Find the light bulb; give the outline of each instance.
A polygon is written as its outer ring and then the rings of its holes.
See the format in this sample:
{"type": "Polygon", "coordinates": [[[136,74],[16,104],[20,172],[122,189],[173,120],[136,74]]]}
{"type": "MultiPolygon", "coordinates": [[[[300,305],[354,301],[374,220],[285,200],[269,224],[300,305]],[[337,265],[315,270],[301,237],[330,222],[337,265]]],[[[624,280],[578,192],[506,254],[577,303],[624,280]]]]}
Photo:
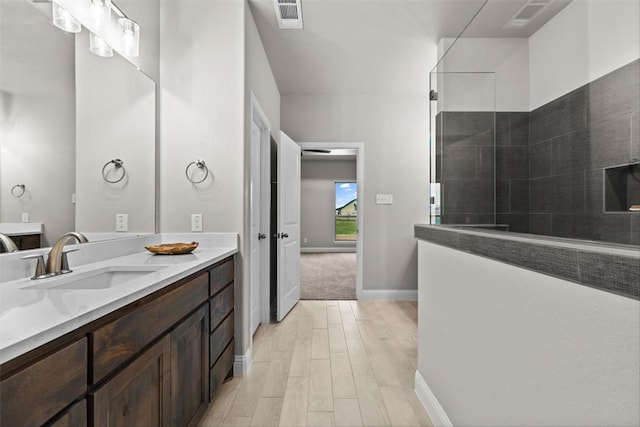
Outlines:
{"type": "Polygon", "coordinates": [[[118,21],[123,33],[123,45],[124,55],[130,57],[137,57],[139,54],[139,44],[140,28],[138,24],[131,20],[127,18],[120,18],[118,21]]]}
{"type": "Polygon", "coordinates": [[[81,23],[70,14],[67,10],[63,8],[53,1],[52,2],[52,8],[53,24],[64,31],[72,33],[79,33],[81,30],[81,23]]]}
{"type": "Polygon", "coordinates": [[[99,31],[110,23],[111,19],[111,0],[91,0],[90,11],[89,15],[95,31],[99,31]]]}
{"type": "Polygon", "coordinates": [[[109,57],[113,56],[113,51],[112,47],[108,44],[101,38],[91,32],[89,40],[90,42],[90,51],[95,54],[102,57],[109,57]]]}

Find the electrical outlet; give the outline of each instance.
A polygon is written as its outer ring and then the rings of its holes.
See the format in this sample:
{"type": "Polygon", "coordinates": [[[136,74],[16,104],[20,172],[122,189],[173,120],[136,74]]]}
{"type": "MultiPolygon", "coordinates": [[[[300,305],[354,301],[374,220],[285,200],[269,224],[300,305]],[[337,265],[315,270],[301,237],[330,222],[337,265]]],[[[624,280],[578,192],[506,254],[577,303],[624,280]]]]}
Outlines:
{"type": "Polygon", "coordinates": [[[116,232],[124,232],[128,231],[128,214],[116,214],[116,232]]]}
{"type": "Polygon", "coordinates": [[[303,238],[303,243],[307,243],[308,242],[308,238],[306,237],[303,238]]]}
{"type": "Polygon", "coordinates": [[[22,215],[22,222],[24,223],[28,223],[29,221],[29,213],[27,212],[23,212],[22,215]]]}
{"type": "Polygon", "coordinates": [[[389,205],[393,204],[393,195],[391,194],[376,194],[376,204],[381,205],[389,205]]]}
{"type": "Polygon", "coordinates": [[[191,231],[194,232],[200,232],[203,230],[202,225],[202,214],[192,214],[191,217],[191,231]]]}

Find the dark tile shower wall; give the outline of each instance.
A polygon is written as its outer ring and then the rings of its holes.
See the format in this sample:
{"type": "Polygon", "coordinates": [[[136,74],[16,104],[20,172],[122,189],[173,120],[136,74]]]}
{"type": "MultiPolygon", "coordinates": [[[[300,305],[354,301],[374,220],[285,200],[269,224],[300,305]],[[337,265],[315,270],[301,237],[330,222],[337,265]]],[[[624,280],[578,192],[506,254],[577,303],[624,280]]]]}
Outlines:
{"type": "Polygon", "coordinates": [[[530,233],[632,244],[640,244],[640,214],[628,212],[604,212],[604,169],[636,162],[640,157],[640,142],[638,135],[640,100],[640,60],[631,63],[538,108],[530,113],[530,233]]]}
{"type": "Polygon", "coordinates": [[[496,223],[508,225],[510,231],[525,233],[529,231],[529,137],[529,112],[497,112],[496,118],[496,223]]]}
{"type": "Polygon", "coordinates": [[[442,112],[436,118],[436,180],[441,183],[442,205],[441,223],[446,224],[465,224],[494,223],[494,125],[495,115],[491,112],[442,112]]]}
{"type": "Polygon", "coordinates": [[[442,212],[441,223],[446,224],[493,224],[494,220],[501,224],[508,224],[511,231],[527,232],[529,227],[528,209],[529,205],[529,187],[528,183],[529,169],[528,149],[529,113],[455,112],[441,112],[436,119],[436,179],[442,186],[442,212]],[[495,217],[494,219],[494,191],[495,191],[495,217]],[[494,147],[494,126],[495,128],[495,150],[494,147]],[[494,190],[494,171],[496,183],[494,190]]]}
{"type": "Polygon", "coordinates": [[[511,231],[623,243],[640,244],[640,213],[622,212],[604,212],[604,169],[636,162],[640,160],[640,60],[637,60],[528,113],[504,112],[441,112],[436,119],[437,181],[442,183],[442,223],[491,223],[493,219],[493,128],[495,119],[495,222],[508,225],[511,231]]]}

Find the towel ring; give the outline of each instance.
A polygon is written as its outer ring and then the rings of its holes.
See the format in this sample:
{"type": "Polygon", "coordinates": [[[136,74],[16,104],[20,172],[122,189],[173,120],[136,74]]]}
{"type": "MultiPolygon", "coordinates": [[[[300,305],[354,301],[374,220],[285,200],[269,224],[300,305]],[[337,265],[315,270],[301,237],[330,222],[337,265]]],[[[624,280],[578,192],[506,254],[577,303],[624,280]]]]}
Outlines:
{"type": "Polygon", "coordinates": [[[193,161],[186,166],[185,172],[186,178],[193,184],[197,184],[201,183],[205,181],[209,174],[209,170],[205,163],[205,161],[200,159],[196,159],[198,160],[193,161]],[[197,181],[193,180],[189,175],[189,169],[194,165],[198,168],[202,170],[204,170],[205,174],[203,178],[201,180],[197,181]]]}
{"type": "Polygon", "coordinates": [[[114,184],[120,182],[125,177],[126,171],[123,165],[123,161],[120,159],[113,159],[105,164],[102,169],[102,176],[105,181],[109,183],[114,184]],[[114,180],[109,180],[107,177],[106,171],[107,167],[111,164],[112,164],[114,165],[116,170],[120,168],[122,168],[122,173],[120,177],[118,179],[114,180]]]}
{"type": "Polygon", "coordinates": [[[14,197],[18,198],[22,197],[25,193],[26,188],[25,184],[18,184],[13,186],[11,190],[11,193],[14,197]]]}

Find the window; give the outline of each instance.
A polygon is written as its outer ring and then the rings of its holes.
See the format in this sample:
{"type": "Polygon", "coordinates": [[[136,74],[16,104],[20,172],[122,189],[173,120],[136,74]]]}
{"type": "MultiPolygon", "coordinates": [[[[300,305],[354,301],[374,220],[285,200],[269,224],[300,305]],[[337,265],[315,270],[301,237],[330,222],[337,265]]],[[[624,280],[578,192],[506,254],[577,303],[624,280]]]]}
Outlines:
{"type": "Polygon", "coordinates": [[[335,241],[356,241],[357,235],[357,184],[354,182],[335,182],[335,241]]]}

